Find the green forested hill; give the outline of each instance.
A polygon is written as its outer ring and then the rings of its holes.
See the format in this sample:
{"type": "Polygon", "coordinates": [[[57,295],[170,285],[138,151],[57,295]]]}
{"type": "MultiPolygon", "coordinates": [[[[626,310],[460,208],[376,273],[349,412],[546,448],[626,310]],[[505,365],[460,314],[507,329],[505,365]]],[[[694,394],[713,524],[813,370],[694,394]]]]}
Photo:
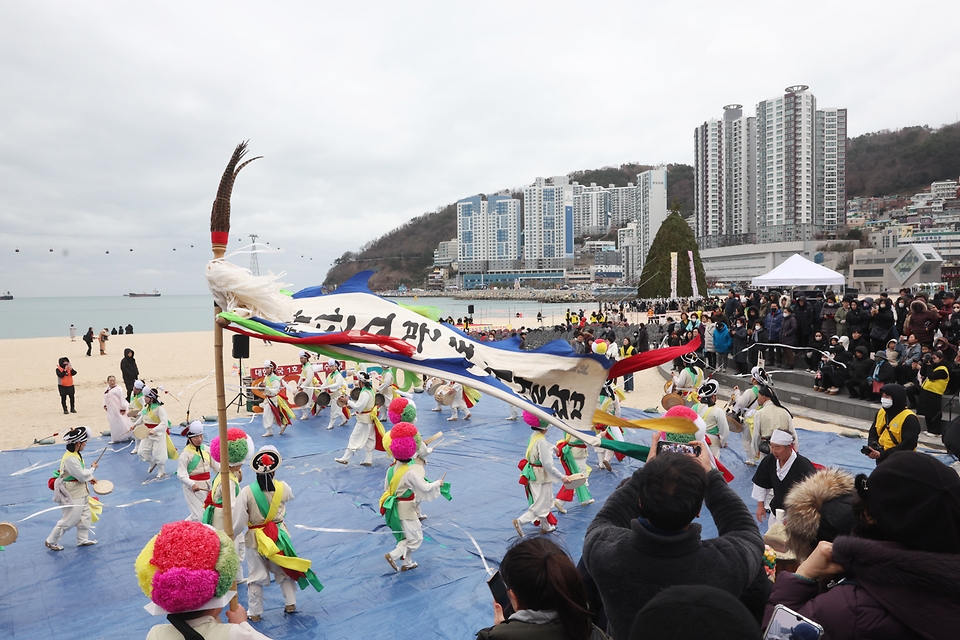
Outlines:
{"type": "Polygon", "coordinates": [[[925,126],[908,127],[895,131],[884,131],[862,135],[849,141],[847,152],[847,197],[869,196],[873,197],[900,194],[912,194],[930,186],[931,182],[947,179],[957,179],[960,174],[960,124],[952,124],[935,130],[925,126]]]}

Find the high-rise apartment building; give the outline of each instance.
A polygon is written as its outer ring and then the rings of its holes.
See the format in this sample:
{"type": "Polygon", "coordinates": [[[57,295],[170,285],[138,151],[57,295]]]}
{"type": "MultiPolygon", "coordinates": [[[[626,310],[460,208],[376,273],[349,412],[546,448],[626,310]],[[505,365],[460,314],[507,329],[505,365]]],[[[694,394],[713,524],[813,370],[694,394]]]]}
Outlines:
{"type": "Polygon", "coordinates": [[[617,247],[621,255],[622,275],[624,282],[631,285],[637,283],[642,272],[642,266],[640,261],[638,224],[634,221],[617,230],[617,247]]]}
{"type": "Polygon", "coordinates": [[[610,184],[607,190],[609,194],[609,220],[611,228],[619,228],[636,220],[636,188],[633,182],[628,182],[626,187],[620,187],[610,184]]]}
{"type": "Polygon", "coordinates": [[[695,129],[695,232],[701,249],[758,242],[780,242],[806,240],[840,231],[845,223],[845,174],[847,115],[846,109],[833,108],[818,110],[815,97],[805,84],[786,88],[785,94],[757,103],[755,117],[743,115],[741,105],[726,105],[722,119],[711,119],[695,129]]]}
{"type": "Polygon", "coordinates": [[[732,104],[724,107],[723,119],[711,119],[695,129],[694,229],[700,246],[706,248],[753,242],[756,231],[755,200],[751,195],[754,189],[756,118],[743,115],[742,105],[732,104]]]}
{"type": "Polygon", "coordinates": [[[474,273],[495,270],[514,269],[519,267],[521,239],[520,219],[521,215],[520,201],[506,196],[490,196],[485,200],[478,195],[457,201],[457,249],[459,271],[474,273]]]}
{"type": "Polygon", "coordinates": [[[847,130],[847,110],[840,108],[826,108],[817,111],[817,127],[816,131],[817,145],[817,213],[818,221],[824,233],[835,233],[844,227],[846,210],[845,169],[847,130]]]}
{"type": "Polygon", "coordinates": [[[510,197],[502,196],[489,196],[487,200],[487,233],[488,269],[493,270],[501,270],[518,269],[521,256],[521,201],[510,197]]]}
{"type": "Polygon", "coordinates": [[[573,199],[574,238],[586,235],[600,235],[608,233],[610,228],[610,206],[611,198],[608,190],[593,183],[589,186],[575,184],[570,187],[573,199]]]}
{"type": "Polygon", "coordinates": [[[816,167],[815,163],[816,115],[816,99],[805,84],[787,87],[784,95],[760,102],[757,106],[757,204],[759,242],[811,240],[818,231],[816,227],[816,167]]]}
{"type": "Polygon", "coordinates": [[[653,240],[669,213],[667,203],[667,171],[663,168],[645,171],[637,175],[636,204],[638,235],[637,241],[639,265],[641,272],[646,260],[653,240]]]}
{"type": "Polygon", "coordinates": [[[572,266],[574,229],[573,218],[573,185],[568,184],[567,176],[555,176],[549,186],[544,178],[536,178],[535,183],[524,188],[523,230],[523,257],[525,269],[560,269],[572,266]]]}

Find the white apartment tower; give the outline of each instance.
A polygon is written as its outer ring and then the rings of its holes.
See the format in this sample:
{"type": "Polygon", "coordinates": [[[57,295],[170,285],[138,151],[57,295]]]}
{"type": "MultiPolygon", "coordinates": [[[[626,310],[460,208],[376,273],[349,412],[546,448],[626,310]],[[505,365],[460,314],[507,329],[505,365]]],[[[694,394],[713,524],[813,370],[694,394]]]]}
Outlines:
{"type": "Polygon", "coordinates": [[[498,196],[489,196],[486,203],[487,207],[487,256],[489,270],[509,270],[518,268],[521,255],[521,235],[520,231],[521,215],[521,201],[504,195],[498,196]]]}
{"type": "Polygon", "coordinates": [[[585,235],[602,235],[608,233],[610,228],[610,192],[592,182],[590,186],[572,185],[571,194],[576,187],[576,193],[573,197],[574,236],[579,237],[585,235]]]}
{"type": "Polygon", "coordinates": [[[609,194],[609,203],[610,225],[615,228],[619,228],[636,220],[636,188],[633,182],[628,182],[626,187],[617,187],[611,183],[607,190],[609,194]]]}
{"type": "Polygon", "coordinates": [[[817,146],[817,222],[825,233],[835,233],[845,226],[846,197],[845,184],[845,168],[847,129],[847,110],[840,108],[826,108],[817,111],[817,128],[816,132],[817,146]]]}
{"type": "Polygon", "coordinates": [[[485,200],[478,195],[457,201],[457,255],[459,270],[468,273],[484,272],[489,270],[514,269],[519,266],[521,237],[520,230],[520,201],[506,196],[491,196],[485,200]]]}
{"type": "Polygon", "coordinates": [[[544,178],[536,178],[534,184],[524,188],[523,229],[523,260],[525,269],[560,269],[573,266],[573,238],[574,234],[573,221],[573,185],[568,184],[567,176],[555,176],[549,186],[544,178]]]}
{"type": "Polygon", "coordinates": [[[646,261],[653,240],[669,213],[667,203],[667,171],[664,167],[639,173],[637,177],[636,196],[637,228],[638,226],[637,239],[639,267],[641,271],[646,261]]]}
{"type": "Polygon", "coordinates": [[[756,118],[743,116],[742,105],[732,104],[724,107],[723,119],[711,119],[695,129],[694,231],[700,247],[705,248],[752,242],[756,234],[755,207],[752,195],[754,189],[756,118]]]}
{"type": "Polygon", "coordinates": [[[632,222],[617,230],[617,246],[621,256],[622,273],[623,281],[629,285],[637,284],[642,271],[642,265],[640,261],[639,244],[639,231],[637,222],[632,222]]]}
{"type": "Polygon", "coordinates": [[[787,87],[784,95],[760,102],[757,106],[757,196],[758,236],[759,242],[780,242],[813,239],[816,232],[816,170],[815,159],[816,137],[816,100],[806,84],[787,87]]]}

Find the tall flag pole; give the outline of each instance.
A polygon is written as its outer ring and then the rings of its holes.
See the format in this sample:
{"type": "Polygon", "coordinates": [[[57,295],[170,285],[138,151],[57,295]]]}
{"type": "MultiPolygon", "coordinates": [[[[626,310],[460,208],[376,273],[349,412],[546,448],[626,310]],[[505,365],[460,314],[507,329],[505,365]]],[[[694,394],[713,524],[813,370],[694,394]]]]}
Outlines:
{"type": "MultiPolygon", "coordinates": [[[[225,483],[221,483],[222,491],[222,507],[224,531],[231,541],[234,537],[232,514],[232,493],[230,479],[223,355],[223,327],[218,318],[222,310],[215,300],[214,349],[218,421],[220,444],[220,460],[227,465],[225,483]]],[[[247,151],[247,141],[237,145],[222,176],[212,208],[210,227],[214,261],[222,260],[225,254],[230,228],[230,201],[233,185],[237,175],[242,168],[259,157],[241,162],[247,151]]],[[[231,610],[237,607],[237,599],[235,595],[230,604],[231,610]]]]}

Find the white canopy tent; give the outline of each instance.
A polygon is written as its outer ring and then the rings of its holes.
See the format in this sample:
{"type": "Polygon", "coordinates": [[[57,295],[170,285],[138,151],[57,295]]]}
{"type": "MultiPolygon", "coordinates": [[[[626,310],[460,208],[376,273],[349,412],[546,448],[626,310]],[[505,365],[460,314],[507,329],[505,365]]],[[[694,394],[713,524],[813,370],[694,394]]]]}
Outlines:
{"type": "Polygon", "coordinates": [[[810,261],[799,254],[795,254],[780,265],[767,273],[752,279],[752,285],[756,287],[769,287],[774,286],[789,287],[822,285],[827,286],[845,286],[845,277],[839,273],[810,261]]]}

